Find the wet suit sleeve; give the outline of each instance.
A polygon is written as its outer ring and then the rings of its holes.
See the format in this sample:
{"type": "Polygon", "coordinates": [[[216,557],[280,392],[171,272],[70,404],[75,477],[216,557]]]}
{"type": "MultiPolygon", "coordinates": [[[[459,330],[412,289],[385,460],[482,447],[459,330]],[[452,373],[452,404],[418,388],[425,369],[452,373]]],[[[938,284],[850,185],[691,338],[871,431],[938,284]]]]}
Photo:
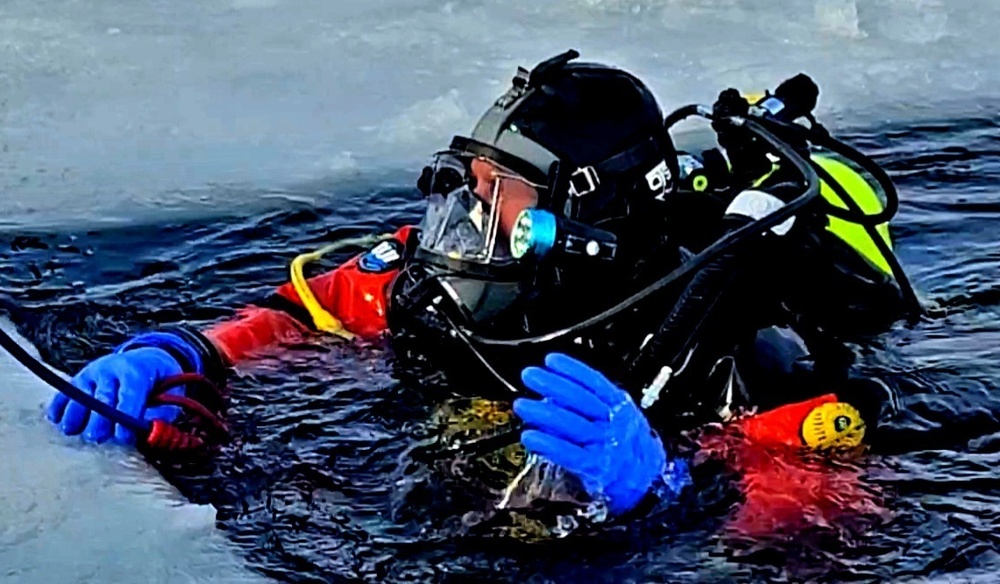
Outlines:
{"type": "Polygon", "coordinates": [[[245,360],[255,352],[280,341],[289,339],[308,331],[308,327],[292,315],[295,308],[302,309],[293,305],[289,310],[284,310],[252,305],[241,309],[233,319],[219,323],[204,331],[205,336],[209,338],[229,365],[235,365],[245,360]]]}
{"type": "MultiPolygon", "coordinates": [[[[342,322],[346,330],[358,336],[371,337],[384,333],[388,288],[401,265],[413,228],[406,225],[395,232],[393,236],[335,269],[308,279],[308,286],[320,306],[342,322]]],[[[233,319],[213,325],[204,332],[229,364],[234,365],[247,359],[260,350],[280,342],[295,338],[315,330],[312,316],[292,283],[287,283],[278,288],[274,294],[262,301],[241,309],[233,319]]]]}

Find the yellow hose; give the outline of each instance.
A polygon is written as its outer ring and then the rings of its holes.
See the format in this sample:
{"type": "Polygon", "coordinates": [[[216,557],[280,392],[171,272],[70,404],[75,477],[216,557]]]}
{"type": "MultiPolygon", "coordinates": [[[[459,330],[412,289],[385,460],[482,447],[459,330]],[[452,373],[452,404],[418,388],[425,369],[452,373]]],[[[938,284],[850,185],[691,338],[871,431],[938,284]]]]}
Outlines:
{"type": "Polygon", "coordinates": [[[324,308],[316,298],[303,273],[303,268],[306,263],[317,261],[325,255],[350,246],[368,246],[392,236],[390,233],[380,235],[371,235],[355,238],[345,238],[312,252],[299,255],[292,262],[290,268],[291,282],[303,305],[309,313],[317,330],[334,334],[348,340],[352,340],[356,335],[344,328],[342,322],[324,308]]]}

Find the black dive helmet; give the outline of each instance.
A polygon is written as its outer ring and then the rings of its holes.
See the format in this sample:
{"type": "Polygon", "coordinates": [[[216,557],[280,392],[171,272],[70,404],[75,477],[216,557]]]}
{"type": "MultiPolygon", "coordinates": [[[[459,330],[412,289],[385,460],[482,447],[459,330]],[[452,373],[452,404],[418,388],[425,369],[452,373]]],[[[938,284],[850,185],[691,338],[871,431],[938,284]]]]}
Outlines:
{"type": "MultiPolygon", "coordinates": [[[[651,210],[676,188],[677,160],[671,139],[663,125],[663,113],[649,89],[638,78],[620,69],[593,63],[573,62],[580,54],[572,50],[542,62],[530,71],[519,68],[510,88],[480,118],[469,137],[456,136],[448,149],[436,154],[417,182],[428,203],[414,256],[393,287],[389,325],[397,334],[415,318],[435,323],[453,336],[457,324],[469,332],[503,337],[543,332],[559,316],[546,308],[542,320],[525,317],[524,308],[558,282],[568,290],[575,274],[586,273],[591,280],[628,266],[650,232],[651,210]]],[[[576,290],[574,296],[555,303],[577,318],[600,307],[588,306],[587,291],[576,290]]]]}

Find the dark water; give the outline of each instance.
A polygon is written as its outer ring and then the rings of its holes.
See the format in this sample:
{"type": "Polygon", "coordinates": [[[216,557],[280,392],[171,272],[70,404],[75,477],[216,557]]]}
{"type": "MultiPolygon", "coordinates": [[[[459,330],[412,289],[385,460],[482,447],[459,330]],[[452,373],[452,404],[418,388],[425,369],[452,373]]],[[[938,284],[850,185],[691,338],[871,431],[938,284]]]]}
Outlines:
{"type": "MultiPolygon", "coordinates": [[[[888,513],[855,529],[809,531],[795,538],[736,545],[718,535],[717,509],[693,509],[665,524],[589,540],[575,538],[544,545],[442,538],[437,530],[448,501],[402,500],[396,484],[411,470],[401,457],[419,434],[435,400],[401,379],[385,346],[344,346],[326,339],[286,348],[244,370],[233,383],[230,418],[239,439],[212,459],[161,469],[191,499],[216,505],[220,529],[239,545],[251,566],[277,579],[290,582],[446,580],[463,576],[516,581],[859,581],[974,578],[1000,569],[1000,477],[994,469],[1000,461],[1000,364],[1000,251],[995,230],[1000,216],[1000,117],[857,130],[843,137],[876,158],[896,180],[903,200],[894,231],[897,253],[930,312],[921,322],[897,325],[873,346],[857,348],[864,368],[897,386],[901,413],[886,428],[878,448],[861,462],[867,488],[878,496],[888,513]]],[[[126,336],[160,323],[215,320],[285,282],[287,265],[296,254],[337,238],[390,229],[417,219],[420,203],[402,178],[394,176],[344,193],[342,184],[323,208],[299,206],[237,219],[217,218],[93,231],[2,234],[0,302],[49,361],[73,372],[126,336]]],[[[332,190],[335,185],[314,184],[309,191],[332,190]]]]}

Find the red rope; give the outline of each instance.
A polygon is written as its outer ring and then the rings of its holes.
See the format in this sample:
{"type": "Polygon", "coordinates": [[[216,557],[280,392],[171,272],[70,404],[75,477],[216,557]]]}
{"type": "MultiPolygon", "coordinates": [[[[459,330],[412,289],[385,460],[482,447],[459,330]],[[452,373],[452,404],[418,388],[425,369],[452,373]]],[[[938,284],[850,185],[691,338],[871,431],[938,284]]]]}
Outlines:
{"type": "MultiPolygon", "coordinates": [[[[165,378],[158,383],[149,396],[147,405],[170,405],[179,407],[199,417],[220,435],[228,438],[229,434],[226,424],[217,414],[213,413],[203,404],[189,397],[167,394],[170,389],[184,385],[199,385],[208,389],[221,406],[223,402],[223,394],[212,381],[197,373],[183,373],[165,378]]],[[[150,433],[146,440],[147,444],[153,448],[164,450],[191,450],[203,448],[205,444],[204,439],[192,433],[185,432],[173,425],[162,420],[153,420],[150,433]]]]}
{"type": "Polygon", "coordinates": [[[167,405],[175,405],[198,415],[217,430],[223,433],[228,433],[228,429],[225,424],[218,416],[212,413],[201,403],[193,399],[182,396],[167,394],[163,394],[158,396],[153,396],[150,400],[151,403],[167,405]]]}
{"type": "Polygon", "coordinates": [[[162,420],[154,420],[152,423],[152,429],[146,441],[148,445],[155,449],[164,450],[194,450],[204,447],[204,441],[199,437],[189,433],[184,432],[172,425],[162,420]]]}
{"type": "Polygon", "coordinates": [[[225,400],[222,392],[217,385],[206,377],[198,373],[181,373],[181,374],[170,376],[161,380],[150,394],[152,396],[158,396],[175,387],[182,385],[199,385],[207,389],[212,393],[212,397],[220,404],[225,400]]]}

